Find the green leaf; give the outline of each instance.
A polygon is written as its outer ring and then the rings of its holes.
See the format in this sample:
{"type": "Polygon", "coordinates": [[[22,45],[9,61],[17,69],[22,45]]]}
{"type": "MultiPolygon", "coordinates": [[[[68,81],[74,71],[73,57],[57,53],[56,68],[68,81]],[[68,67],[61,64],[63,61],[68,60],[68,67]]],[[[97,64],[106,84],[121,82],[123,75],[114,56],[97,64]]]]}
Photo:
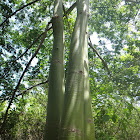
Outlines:
{"type": "Polygon", "coordinates": [[[111,118],[114,123],[115,123],[117,119],[117,115],[113,114],[111,118]]]}
{"type": "Polygon", "coordinates": [[[109,115],[104,115],[103,118],[104,123],[105,122],[109,121],[110,117],[109,115]]]}

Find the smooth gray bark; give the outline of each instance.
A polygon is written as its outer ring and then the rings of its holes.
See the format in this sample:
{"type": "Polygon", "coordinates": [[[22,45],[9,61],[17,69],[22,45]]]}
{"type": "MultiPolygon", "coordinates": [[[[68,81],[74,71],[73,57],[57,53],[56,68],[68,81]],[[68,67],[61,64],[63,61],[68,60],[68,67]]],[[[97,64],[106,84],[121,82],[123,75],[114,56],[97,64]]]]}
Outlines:
{"type": "Polygon", "coordinates": [[[47,115],[47,119],[46,124],[45,135],[44,140],[57,140],[58,138],[60,122],[61,122],[62,106],[63,102],[64,90],[64,39],[63,32],[64,28],[63,21],[63,15],[62,0],[55,0],[54,7],[54,15],[52,19],[53,29],[54,42],[53,45],[52,57],[50,69],[49,78],[49,87],[48,96],[47,115]]]}
{"type": "Polygon", "coordinates": [[[92,112],[91,99],[90,93],[89,82],[89,72],[88,57],[88,35],[85,36],[84,52],[84,73],[85,77],[84,82],[84,140],[95,140],[95,135],[94,124],[92,112]]]}
{"type": "Polygon", "coordinates": [[[87,31],[89,2],[89,0],[77,0],[76,4],[77,6],[77,16],[71,40],[70,51],[68,69],[66,82],[66,86],[64,103],[63,105],[64,85],[64,69],[63,60],[64,62],[63,55],[64,46],[63,37],[63,25],[62,4],[62,0],[56,0],[54,8],[54,16],[52,22],[53,22],[54,38],[54,44],[53,48],[51,65],[49,79],[48,107],[47,110],[47,123],[45,131],[45,140],[95,140],[94,131],[94,125],[92,117],[92,113],[90,96],[89,91],[89,85],[88,54],[88,35],[87,31]]]}
{"type": "Polygon", "coordinates": [[[77,3],[77,17],[72,37],[70,48],[70,52],[68,69],[66,85],[66,91],[64,105],[63,115],[62,119],[60,139],[63,140],[84,140],[84,129],[84,102],[84,82],[85,78],[84,67],[84,54],[85,44],[88,45],[84,42],[86,41],[87,31],[86,33],[88,18],[88,0],[78,0],[77,3]]]}

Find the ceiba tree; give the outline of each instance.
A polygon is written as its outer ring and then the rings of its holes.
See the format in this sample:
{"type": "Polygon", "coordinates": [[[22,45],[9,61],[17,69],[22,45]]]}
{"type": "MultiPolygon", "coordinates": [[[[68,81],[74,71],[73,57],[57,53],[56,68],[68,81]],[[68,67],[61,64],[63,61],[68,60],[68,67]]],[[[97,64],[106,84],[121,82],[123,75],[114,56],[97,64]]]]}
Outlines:
{"type": "Polygon", "coordinates": [[[66,81],[65,83],[64,66],[64,36],[63,13],[63,7],[62,0],[55,0],[54,5],[54,14],[52,18],[53,35],[54,37],[52,55],[49,77],[48,105],[47,108],[47,116],[46,123],[44,140],[95,140],[94,127],[91,105],[89,88],[88,55],[88,33],[87,28],[88,24],[89,0],[76,0],[77,16],[71,40],[68,68],[66,77],[66,81]]]}
{"type": "MultiPolygon", "coordinates": [[[[46,37],[47,32],[52,28],[48,25],[53,24],[53,30],[54,40],[53,51],[49,79],[49,95],[47,120],[44,139],[51,140],[69,140],[73,139],[94,140],[94,129],[89,90],[88,65],[87,35],[88,6],[88,0],[77,0],[66,12],[63,6],[62,1],[58,0],[54,0],[54,16],[51,11],[52,6],[51,1],[43,0],[35,0],[24,5],[22,1],[17,0],[6,2],[2,0],[1,8],[2,7],[1,13],[2,23],[0,23],[0,27],[2,27],[2,35],[1,40],[2,44],[1,53],[2,55],[1,60],[2,64],[1,79],[2,84],[1,88],[3,92],[1,96],[2,101],[6,102],[7,107],[5,111],[1,116],[2,118],[0,132],[4,138],[12,135],[12,138],[16,136],[14,133],[18,129],[17,124],[23,122],[13,121],[14,116],[10,114],[16,111],[16,115],[20,113],[18,107],[10,110],[12,103],[17,103],[18,101],[13,99],[21,99],[19,95],[24,95],[26,92],[34,87],[47,83],[46,76],[42,76],[38,75],[40,71],[39,69],[40,65],[42,70],[48,74],[41,64],[43,58],[48,66],[48,60],[44,58],[44,54],[48,57],[50,55],[49,51],[44,50],[52,43],[42,45],[46,37]],[[77,7],[77,17],[71,40],[69,60],[69,64],[65,81],[64,70],[64,36],[63,15],[67,18],[67,14],[74,8],[72,7],[77,7]],[[25,25],[27,22],[26,30],[21,27],[18,30],[14,28],[15,22],[8,19],[17,13],[35,2],[40,2],[34,5],[31,9],[27,8],[24,12],[20,12],[15,18],[17,23],[25,25]],[[22,81],[24,78],[30,82],[33,77],[46,80],[45,81],[28,88],[22,92],[25,87],[22,81]],[[44,22],[41,23],[42,27],[38,28],[38,26],[43,19],[43,15],[48,14],[48,10],[44,11],[44,8],[49,10],[49,15],[52,19],[47,25],[45,31],[40,34],[40,33],[44,27],[44,22]],[[36,57],[39,61],[38,66],[33,68],[30,76],[25,76],[32,61],[36,57]],[[23,69],[22,63],[27,65],[19,78],[20,72],[13,80],[13,75],[14,75],[23,69]],[[25,55],[28,59],[32,52],[32,56],[28,62],[21,58],[25,55]],[[33,53],[31,48],[35,44],[33,50],[36,49],[33,53]],[[24,15],[30,14],[27,19],[24,15]],[[17,129],[10,130],[9,128],[14,128],[17,127],[17,129]],[[19,48],[18,43],[23,45],[19,48]],[[48,46],[41,49],[41,46],[48,46]],[[13,9],[18,9],[12,13],[13,9]],[[10,126],[11,122],[15,125],[10,126]],[[38,49],[35,48],[38,43],[38,49]],[[4,57],[6,56],[11,56],[8,58],[4,57]],[[12,8],[16,5],[16,8],[12,8]]],[[[97,50],[93,47],[89,36],[89,42],[88,44],[101,60],[110,77],[109,84],[104,72],[99,77],[103,82],[98,83],[93,92],[97,93],[94,97],[96,101],[95,108],[100,102],[97,95],[103,96],[105,99],[109,94],[113,99],[111,104],[106,109],[113,113],[113,114],[102,116],[102,109],[97,108],[100,114],[94,117],[104,121],[96,121],[96,126],[105,122],[112,120],[114,123],[113,127],[116,132],[116,138],[120,137],[123,133],[118,132],[118,125],[126,126],[119,112],[115,113],[116,107],[110,110],[110,106],[120,104],[117,99],[124,99],[128,96],[132,99],[137,96],[137,86],[138,84],[133,81],[138,81],[138,66],[137,68],[138,57],[137,48],[138,44],[138,40],[136,32],[132,32],[130,25],[133,19],[136,31],[138,26],[137,17],[138,13],[137,11],[139,7],[135,1],[125,0],[125,3],[121,1],[103,1],[98,6],[97,1],[91,3],[91,19],[97,19],[89,23],[92,29],[99,33],[104,33],[105,37],[109,39],[114,50],[110,52],[107,49],[107,56],[103,58],[97,50]],[[121,55],[117,56],[126,43],[127,47],[125,56],[121,55]],[[105,60],[110,63],[111,72],[109,69],[105,60]],[[134,63],[134,67],[129,67],[130,63],[134,63]],[[124,70],[120,74],[120,67],[124,70]],[[115,123],[118,117],[119,124],[115,123]],[[102,87],[96,92],[95,90],[99,87],[102,87]],[[108,93],[104,97],[104,91],[108,93]],[[117,61],[118,59],[120,63],[118,66],[117,61]],[[128,92],[129,89],[134,89],[130,92],[128,92]],[[125,78],[121,79],[122,74],[125,78]],[[126,86],[123,85],[125,80],[126,86]],[[133,90],[134,94],[130,94],[133,90]],[[125,95],[127,91],[129,95],[125,95]],[[96,25],[94,30],[93,25],[96,25]],[[126,59],[130,57],[131,55],[131,59],[126,59]],[[118,74],[114,73],[119,72],[119,77],[118,74]],[[109,86],[106,91],[108,84],[109,86]]],[[[127,107],[130,115],[133,109],[132,104],[128,103],[124,100],[125,110],[127,107]]],[[[100,65],[94,68],[99,72],[95,77],[102,72],[99,70],[100,65]]],[[[23,108],[26,104],[20,105],[24,100],[21,100],[18,106],[23,108]]],[[[105,44],[100,40],[99,42],[104,46],[105,44]]],[[[108,131],[110,127],[103,129],[108,131]]],[[[100,137],[105,137],[105,133],[100,137]]],[[[115,136],[113,132],[109,137],[112,135],[115,136]]],[[[94,56],[90,54],[90,58],[94,56]]],[[[97,129],[101,130],[99,126],[97,129]]],[[[22,130],[23,134],[24,136],[24,130],[22,130]]],[[[111,100],[108,97],[107,100],[111,100]]],[[[96,133],[102,133],[101,131],[96,133]]],[[[30,1],[27,0],[25,3],[30,1]]]]}

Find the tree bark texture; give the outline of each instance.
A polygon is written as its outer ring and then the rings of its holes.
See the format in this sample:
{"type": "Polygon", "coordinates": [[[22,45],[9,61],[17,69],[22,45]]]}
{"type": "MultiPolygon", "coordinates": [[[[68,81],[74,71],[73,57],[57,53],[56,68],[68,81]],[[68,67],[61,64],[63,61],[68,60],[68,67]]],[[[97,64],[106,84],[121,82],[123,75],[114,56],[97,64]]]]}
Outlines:
{"type": "Polygon", "coordinates": [[[61,118],[62,111],[62,107],[64,92],[64,37],[63,32],[64,28],[63,21],[63,15],[62,0],[55,0],[54,5],[54,15],[52,19],[53,33],[54,39],[53,46],[51,63],[49,77],[49,87],[48,96],[47,115],[46,126],[44,140],[57,140],[58,138],[59,129],[61,118]]]}
{"type": "Polygon", "coordinates": [[[85,77],[84,82],[84,140],[95,140],[95,135],[94,124],[92,112],[91,99],[90,93],[89,82],[89,72],[88,57],[88,35],[85,36],[84,52],[84,73],[85,77]]]}
{"type": "Polygon", "coordinates": [[[92,116],[91,101],[89,91],[89,84],[88,53],[88,34],[87,32],[88,24],[89,0],[77,0],[76,4],[77,8],[77,16],[72,36],[71,41],[70,48],[69,61],[66,82],[65,91],[64,90],[64,67],[63,63],[64,59],[63,53],[64,49],[63,32],[63,21],[62,0],[55,0],[54,9],[54,15],[52,21],[53,24],[54,42],[50,72],[49,79],[48,105],[47,112],[47,117],[45,133],[45,140],[95,140],[94,131],[94,125],[92,116]],[[63,94],[65,99],[63,101],[63,94]],[[64,93],[65,92],[65,96],[64,93]]]}
{"type": "Polygon", "coordinates": [[[89,87],[88,66],[88,46],[87,37],[88,39],[87,31],[88,15],[89,1],[87,0],[77,0],[77,17],[74,28],[70,47],[70,52],[68,70],[66,82],[66,90],[64,102],[63,116],[62,117],[61,128],[60,139],[63,140],[86,140],[91,139],[89,140],[94,140],[94,129],[92,117],[91,102],[90,103],[89,87]]]}

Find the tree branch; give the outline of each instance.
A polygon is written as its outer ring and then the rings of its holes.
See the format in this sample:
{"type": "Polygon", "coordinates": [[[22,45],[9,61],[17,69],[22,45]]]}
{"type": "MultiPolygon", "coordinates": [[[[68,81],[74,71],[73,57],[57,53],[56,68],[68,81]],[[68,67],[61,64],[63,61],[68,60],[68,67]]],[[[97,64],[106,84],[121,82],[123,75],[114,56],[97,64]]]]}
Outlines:
{"type": "Polygon", "coordinates": [[[67,20],[69,31],[71,35],[71,30],[70,25],[68,19],[68,15],[67,17],[66,11],[64,5],[63,6],[64,15],[63,18],[65,16],[67,20]]]}
{"type": "Polygon", "coordinates": [[[21,93],[16,95],[15,97],[17,97],[24,94],[28,91],[35,87],[39,86],[43,84],[48,83],[48,80],[47,80],[43,82],[42,82],[32,86],[33,87],[28,88],[21,93]]]}
{"type": "Polygon", "coordinates": [[[101,56],[95,48],[94,48],[90,39],[90,38],[89,36],[89,40],[90,42],[88,44],[90,47],[97,55],[101,60],[107,70],[108,73],[111,78],[111,73],[106,62],[101,56]]]}
{"type": "Polygon", "coordinates": [[[63,16],[65,16],[71,13],[72,10],[77,6],[77,2],[75,2],[64,14],[63,16]]]}
{"type": "Polygon", "coordinates": [[[4,120],[1,128],[1,134],[3,129],[4,130],[5,125],[8,114],[8,112],[12,103],[15,96],[15,94],[17,90],[18,89],[22,79],[23,79],[23,77],[25,74],[29,66],[34,58],[37,54],[41,47],[43,42],[44,42],[47,32],[47,30],[48,32],[50,21],[46,27],[44,34],[39,45],[37,49],[30,60],[29,61],[21,76],[15,88],[11,98],[9,102],[8,106],[6,110],[6,112],[4,116],[4,120]]]}
{"type": "MultiPolygon", "coordinates": [[[[48,80],[47,80],[43,82],[42,82],[32,86],[33,87],[30,87],[24,90],[23,92],[16,95],[15,96],[14,98],[24,94],[28,91],[35,87],[39,86],[43,84],[48,83],[48,80]]],[[[4,101],[9,100],[10,97],[8,97],[3,100],[4,101]]]]}
{"type": "Polygon", "coordinates": [[[129,0],[125,0],[125,2],[130,2],[138,4],[140,4],[140,1],[136,0],[137,1],[129,0]]]}
{"type": "Polygon", "coordinates": [[[30,5],[35,3],[36,2],[41,0],[36,0],[34,1],[29,3],[25,5],[18,9],[6,18],[0,25],[1,26],[11,17],[17,13],[17,12],[30,5]]]}
{"type": "Polygon", "coordinates": [[[33,42],[31,45],[30,43],[30,45],[25,51],[25,52],[20,55],[16,60],[20,59],[23,55],[27,53],[28,51],[38,40],[44,33],[44,32],[38,36],[33,42]]]}
{"type": "MultiPolygon", "coordinates": [[[[23,55],[25,55],[28,51],[38,40],[45,32],[44,32],[40,34],[33,42],[27,49],[24,53],[19,56],[16,60],[20,59],[23,55]]],[[[52,27],[51,25],[50,29],[49,27],[47,31],[48,31],[53,28],[52,27]]]]}

